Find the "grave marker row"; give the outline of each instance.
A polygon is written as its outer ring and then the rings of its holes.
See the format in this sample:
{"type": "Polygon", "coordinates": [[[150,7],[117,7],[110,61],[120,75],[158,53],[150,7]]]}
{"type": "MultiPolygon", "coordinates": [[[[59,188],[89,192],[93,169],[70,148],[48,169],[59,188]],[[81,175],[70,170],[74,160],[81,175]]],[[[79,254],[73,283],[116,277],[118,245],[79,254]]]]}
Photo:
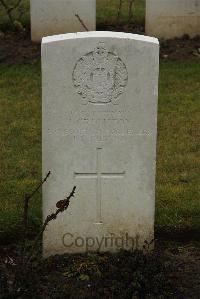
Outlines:
{"type": "MultiPolygon", "coordinates": [[[[96,29],[96,0],[31,0],[31,23],[32,41],[41,42],[42,37],[58,34],[73,32],[87,31],[92,31],[96,29]]],[[[170,38],[180,37],[186,34],[192,37],[200,34],[200,0],[146,0],[146,28],[145,30],[147,35],[154,36],[167,39],[170,38]]]]}

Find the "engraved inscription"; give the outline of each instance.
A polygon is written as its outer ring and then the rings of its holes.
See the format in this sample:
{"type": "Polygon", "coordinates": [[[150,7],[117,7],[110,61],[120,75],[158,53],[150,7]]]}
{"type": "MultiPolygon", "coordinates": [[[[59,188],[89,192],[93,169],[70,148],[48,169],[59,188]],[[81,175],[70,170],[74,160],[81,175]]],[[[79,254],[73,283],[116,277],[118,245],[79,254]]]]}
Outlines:
{"type": "Polygon", "coordinates": [[[74,68],[73,75],[73,81],[74,85],[78,92],[85,101],[85,103],[104,104],[116,101],[123,92],[127,84],[128,80],[128,74],[127,69],[125,65],[119,57],[115,54],[111,52],[110,53],[103,43],[99,43],[93,52],[88,53],[79,59],[76,64],[74,68]]]}
{"type": "Polygon", "coordinates": [[[101,106],[97,111],[95,106],[90,112],[87,106],[84,106],[79,109],[71,110],[65,112],[65,127],[54,126],[54,132],[60,131],[61,136],[70,136],[75,141],[79,140],[87,144],[92,143],[99,145],[109,144],[115,142],[119,143],[123,143],[133,138],[146,138],[151,137],[153,133],[151,128],[146,127],[141,124],[138,126],[134,126],[134,120],[133,113],[131,113],[131,109],[127,109],[127,111],[123,109],[118,109],[118,106],[111,106],[107,107],[101,106]]]}

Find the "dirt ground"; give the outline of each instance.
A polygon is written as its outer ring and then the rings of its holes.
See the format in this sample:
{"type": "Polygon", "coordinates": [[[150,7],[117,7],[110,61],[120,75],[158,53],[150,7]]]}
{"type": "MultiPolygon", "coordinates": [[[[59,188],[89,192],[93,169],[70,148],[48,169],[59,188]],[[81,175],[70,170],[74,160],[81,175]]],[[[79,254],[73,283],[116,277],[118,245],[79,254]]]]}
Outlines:
{"type": "Polygon", "coordinates": [[[169,259],[168,261],[174,266],[171,268],[175,269],[169,274],[170,278],[172,289],[177,289],[178,293],[176,298],[180,298],[189,299],[187,298],[200,299],[200,251],[199,244],[195,246],[191,244],[184,245],[180,243],[181,244],[177,247],[166,249],[166,254],[169,259]]]}
{"type": "MultiPolygon", "coordinates": [[[[22,284],[18,289],[24,289],[24,294],[13,298],[28,299],[49,299],[68,298],[73,299],[77,298],[91,299],[95,298],[108,299],[116,298],[125,299],[144,299],[148,298],[157,299],[173,298],[180,299],[200,299],[200,243],[175,243],[161,242],[156,244],[155,253],[146,256],[136,253],[122,252],[113,255],[108,253],[79,255],[67,255],[51,257],[46,260],[42,260],[38,263],[33,263],[28,271],[29,274],[23,279],[22,284]]],[[[0,273],[2,278],[1,267],[5,260],[11,261],[15,266],[17,250],[14,245],[0,247],[0,273]]],[[[0,283],[0,295],[1,293],[1,285],[3,280],[1,278],[0,283]]],[[[11,297],[0,297],[0,298],[8,299],[11,297]]]]}
{"type": "Polygon", "coordinates": [[[35,63],[36,61],[40,59],[40,44],[36,44],[32,43],[30,39],[26,36],[19,34],[7,33],[5,34],[1,32],[0,37],[0,63],[13,64],[22,64],[26,63],[31,64],[35,63]]]}
{"type": "MultiPolygon", "coordinates": [[[[0,63],[14,64],[17,63],[31,63],[31,64],[40,59],[40,44],[32,43],[29,36],[20,34],[7,33],[5,34],[1,32],[0,35],[0,63]]],[[[166,60],[200,60],[200,36],[193,39],[189,39],[186,35],[184,38],[165,41],[160,40],[160,55],[161,59],[166,60]]],[[[113,28],[109,27],[108,30],[114,29],[118,31],[124,30],[130,33],[130,28],[113,28]]],[[[137,32],[140,32],[140,27],[137,32]]]]}

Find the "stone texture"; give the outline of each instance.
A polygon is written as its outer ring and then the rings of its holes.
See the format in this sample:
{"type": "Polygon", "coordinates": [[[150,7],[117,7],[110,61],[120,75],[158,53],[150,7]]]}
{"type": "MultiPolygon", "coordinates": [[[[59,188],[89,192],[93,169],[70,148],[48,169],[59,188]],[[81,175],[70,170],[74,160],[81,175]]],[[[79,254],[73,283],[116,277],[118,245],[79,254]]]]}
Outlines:
{"type": "Polygon", "coordinates": [[[55,36],[44,38],[42,44],[43,112],[43,177],[50,169],[52,174],[43,189],[43,212],[44,218],[55,210],[56,202],[65,197],[71,190],[73,186],[77,185],[77,192],[68,209],[53,222],[49,226],[44,235],[44,255],[68,252],[71,253],[97,250],[114,252],[120,248],[131,249],[140,248],[145,240],[149,241],[153,238],[154,224],[155,192],[156,132],[159,57],[159,47],[157,39],[138,35],[110,32],[88,32],[55,36]]]}
{"type": "Polygon", "coordinates": [[[86,31],[86,30],[75,15],[78,14],[81,19],[88,29],[89,30],[96,30],[96,0],[30,0],[31,14],[31,31],[32,41],[39,42],[41,41],[42,37],[65,33],[75,32],[80,31],[86,31]]]}
{"type": "Polygon", "coordinates": [[[170,38],[181,37],[186,34],[192,37],[200,34],[200,0],[146,0],[146,34],[162,38],[168,39],[170,38]]]}

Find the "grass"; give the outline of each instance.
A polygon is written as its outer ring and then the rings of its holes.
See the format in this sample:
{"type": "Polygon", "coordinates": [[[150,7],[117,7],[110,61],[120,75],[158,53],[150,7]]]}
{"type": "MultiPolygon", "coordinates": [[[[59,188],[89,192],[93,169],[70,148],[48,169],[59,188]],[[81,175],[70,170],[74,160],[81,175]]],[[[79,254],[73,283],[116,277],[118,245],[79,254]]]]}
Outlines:
{"type": "MultiPolygon", "coordinates": [[[[159,96],[158,131],[157,158],[156,205],[156,228],[160,230],[168,228],[172,230],[177,229],[183,230],[188,229],[200,229],[199,180],[200,182],[198,153],[200,146],[198,139],[198,128],[200,101],[200,69],[198,64],[194,62],[182,62],[162,62],[160,72],[159,96]]],[[[0,218],[0,231],[8,232],[18,229],[24,193],[30,192],[40,179],[41,173],[41,90],[40,63],[25,65],[1,66],[0,83],[0,116],[1,122],[0,126],[1,140],[1,181],[0,218]]],[[[41,220],[41,194],[38,194],[31,207],[31,220],[36,228],[41,220]]]]}
{"type": "MultiPolygon", "coordinates": [[[[29,193],[39,180],[41,175],[41,105],[40,82],[40,69],[38,65],[31,66],[19,65],[21,66],[3,67],[1,65],[0,86],[1,93],[0,98],[1,105],[0,114],[1,124],[0,128],[1,140],[1,178],[0,182],[1,186],[0,223],[0,231],[16,229],[19,223],[20,215],[22,208],[22,201],[25,193],[29,193]]],[[[40,196],[38,195],[35,200],[32,212],[34,222],[37,222],[40,215],[40,196]]]]}
{"type": "MultiPolygon", "coordinates": [[[[119,0],[97,0],[97,24],[107,24],[105,25],[111,24],[115,25],[117,21],[117,13],[119,5],[119,0]]],[[[133,21],[138,24],[144,24],[145,16],[145,0],[135,0],[133,7],[133,17],[132,21],[133,21]]],[[[125,0],[124,0],[122,6],[120,21],[121,24],[126,24],[128,19],[129,5],[129,1],[125,0]]]]}
{"type": "Polygon", "coordinates": [[[199,203],[200,195],[200,175],[198,170],[200,167],[200,160],[198,156],[200,148],[198,125],[199,124],[200,94],[200,69],[198,63],[193,62],[169,62],[161,64],[160,78],[159,107],[158,119],[157,172],[157,179],[156,224],[158,228],[183,229],[200,229],[200,207],[199,203]]]}

